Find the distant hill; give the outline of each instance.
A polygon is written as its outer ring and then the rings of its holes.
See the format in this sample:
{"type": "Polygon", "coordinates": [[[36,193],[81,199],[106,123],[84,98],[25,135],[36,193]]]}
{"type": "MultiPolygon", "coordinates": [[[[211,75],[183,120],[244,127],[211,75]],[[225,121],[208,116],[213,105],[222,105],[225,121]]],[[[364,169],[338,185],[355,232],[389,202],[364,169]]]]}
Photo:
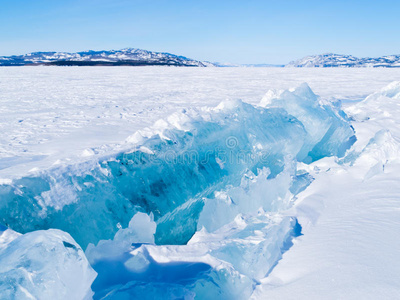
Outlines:
{"type": "Polygon", "coordinates": [[[36,65],[48,65],[71,66],[158,66],[174,66],[197,67],[205,67],[216,66],[212,63],[199,61],[168,53],[154,52],[145,50],[130,48],[120,50],[102,51],[92,51],[92,50],[74,53],[60,52],[35,52],[24,55],[8,56],[0,56],[0,66],[13,66],[36,65]]]}
{"type": "Polygon", "coordinates": [[[328,53],[320,55],[307,56],[299,60],[293,61],[286,65],[286,67],[319,67],[323,68],[332,67],[384,67],[389,68],[400,67],[400,55],[394,55],[384,56],[376,58],[359,58],[349,55],[344,55],[328,53]]]}

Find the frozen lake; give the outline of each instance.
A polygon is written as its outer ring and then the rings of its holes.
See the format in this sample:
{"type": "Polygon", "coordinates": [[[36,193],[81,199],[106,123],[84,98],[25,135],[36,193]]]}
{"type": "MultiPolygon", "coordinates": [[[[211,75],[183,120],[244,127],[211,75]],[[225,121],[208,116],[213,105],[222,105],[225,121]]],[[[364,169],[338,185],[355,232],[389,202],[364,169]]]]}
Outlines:
{"type": "Polygon", "coordinates": [[[0,271],[0,295],[4,298],[26,298],[123,299],[127,298],[172,299],[291,299],[295,296],[302,299],[358,299],[399,298],[400,200],[400,69],[341,69],[94,67],[22,67],[18,68],[0,68],[0,271]]]}

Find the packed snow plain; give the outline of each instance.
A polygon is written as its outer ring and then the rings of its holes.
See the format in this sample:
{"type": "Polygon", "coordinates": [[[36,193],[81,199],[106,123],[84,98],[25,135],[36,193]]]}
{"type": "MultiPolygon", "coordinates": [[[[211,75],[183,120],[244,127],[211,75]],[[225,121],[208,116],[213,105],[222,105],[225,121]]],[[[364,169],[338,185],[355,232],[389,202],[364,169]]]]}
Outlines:
{"type": "Polygon", "coordinates": [[[2,298],[35,299],[158,299],[368,299],[400,297],[400,264],[397,258],[400,247],[400,190],[398,186],[400,170],[400,82],[400,70],[390,69],[177,68],[159,67],[36,67],[10,68],[0,68],[0,294],[2,298]]]}

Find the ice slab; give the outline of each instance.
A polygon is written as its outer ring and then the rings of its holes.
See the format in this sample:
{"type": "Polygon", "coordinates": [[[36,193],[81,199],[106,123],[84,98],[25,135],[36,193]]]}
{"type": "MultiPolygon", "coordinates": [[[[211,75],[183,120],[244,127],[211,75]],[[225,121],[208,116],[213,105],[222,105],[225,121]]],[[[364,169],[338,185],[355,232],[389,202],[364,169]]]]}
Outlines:
{"type": "Polygon", "coordinates": [[[21,235],[10,230],[10,228],[0,232],[0,298],[5,299],[90,299],[93,294],[90,287],[97,273],[93,270],[79,245],[73,240],[69,234],[55,229],[35,231],[21,235]]]}

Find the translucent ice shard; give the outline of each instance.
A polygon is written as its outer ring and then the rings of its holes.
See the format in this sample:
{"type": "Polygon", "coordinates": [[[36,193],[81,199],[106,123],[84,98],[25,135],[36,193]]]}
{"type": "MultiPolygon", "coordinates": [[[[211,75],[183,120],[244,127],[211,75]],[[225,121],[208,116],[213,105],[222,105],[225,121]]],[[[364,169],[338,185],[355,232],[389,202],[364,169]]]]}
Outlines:
{"type": "Polygon", "coordinates": [[[92,293],[90,286],[96,276],[96,272],[91,267],[79,245],[73,240],[69,234],[58,230],[36,231],[21,235],[8,229],[4,231],[0,231],[0,299],[90,299],[92,293]]]}
{"type": "Polygon", "coordinates": [[[260,103],[261,106],[268,107],[276,107],[283,108],[290,114],[294,116],[303,124],[307,134],[302,148],[297,155],[298,160],[308,163],[314,161],[326,156],[336,156],[340,157],[344,155],[346,150],[355,142],[355,136],[352,128],[344,118],[343,112],[328,103],[324,103],[315,95],[307,84],[304,83],[297,88],[293,90],[275,92],[271,91],[267,93],[260,103]]]}

